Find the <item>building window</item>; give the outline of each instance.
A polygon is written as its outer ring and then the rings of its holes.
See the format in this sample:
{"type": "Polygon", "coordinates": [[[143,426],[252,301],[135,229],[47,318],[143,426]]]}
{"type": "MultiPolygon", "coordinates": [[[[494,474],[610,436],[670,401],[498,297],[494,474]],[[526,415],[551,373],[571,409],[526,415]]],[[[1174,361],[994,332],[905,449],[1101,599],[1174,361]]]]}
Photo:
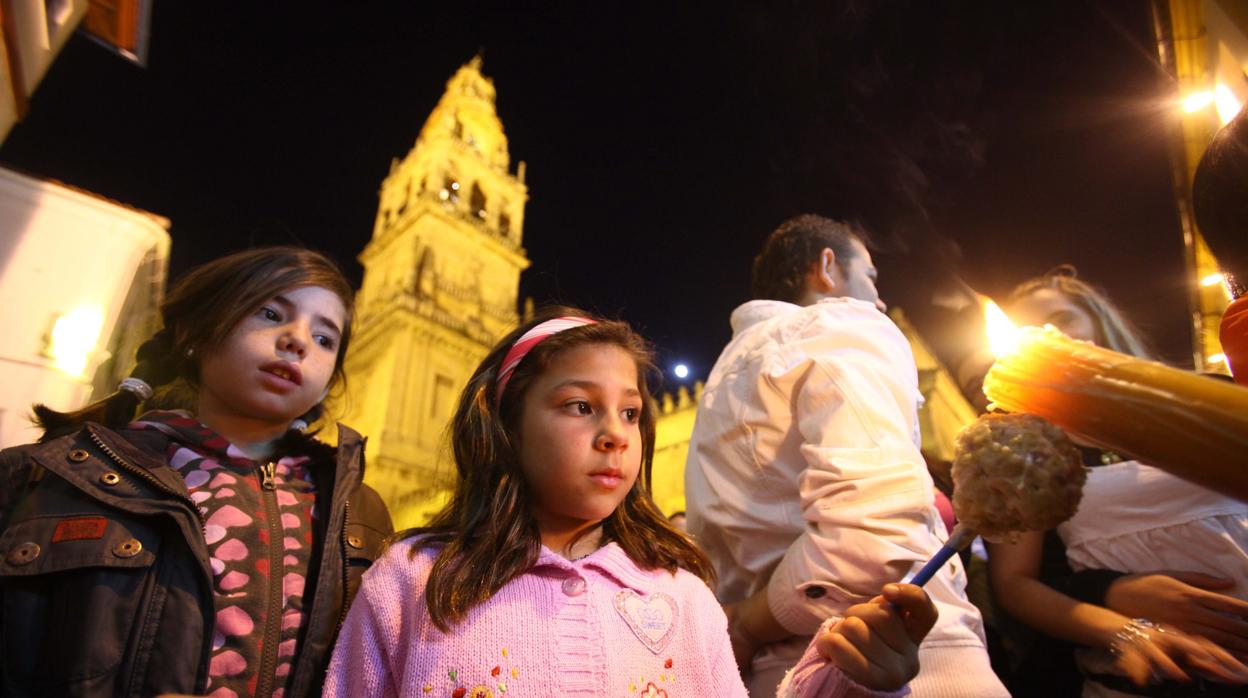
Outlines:
{"type": "Polygon", "coordinates": [[[499,220],[499,231],[502,236],[507,237],[510,235],[510,216],[506,213],[501,213],[499,220]]]}
{"type": "Polygon", "coordinates": [[[484,193],[478,184],[474,182],[470,202],[470,210],[474,212],[480,219],[485,219],[487,214],[486,207],[486,198],[484,193]]]}
{"type": "Polygon", "coordinates": [[[457,204],[459,200],[459,194],[461,186],[456,175],[452,173],[447,173],[445,181],[445,185],[439,193],[439,198],[444,201],[448,201],[452,204],[457,204]]]}

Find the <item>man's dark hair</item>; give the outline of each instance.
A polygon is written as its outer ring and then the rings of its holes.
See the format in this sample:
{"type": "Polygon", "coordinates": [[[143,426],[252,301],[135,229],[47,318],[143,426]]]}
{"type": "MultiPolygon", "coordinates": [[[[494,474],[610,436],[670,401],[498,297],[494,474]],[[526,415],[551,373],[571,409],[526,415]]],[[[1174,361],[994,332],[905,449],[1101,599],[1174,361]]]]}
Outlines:
{"type": "Polygon", "coordinates": [[[796,302],[802,294],[805,277],[812,264],[818,261],[823,249],[828,248],[835,254],[837,265],[843,269],[858,253],[852,243],[857,240],[870,248],[869,238],[862,228],[854,224],[841,222],[813,214],[805,214],[787,220],[771,233],[753,262],[752,275],[752,293],[754,299],[796,302]]]}

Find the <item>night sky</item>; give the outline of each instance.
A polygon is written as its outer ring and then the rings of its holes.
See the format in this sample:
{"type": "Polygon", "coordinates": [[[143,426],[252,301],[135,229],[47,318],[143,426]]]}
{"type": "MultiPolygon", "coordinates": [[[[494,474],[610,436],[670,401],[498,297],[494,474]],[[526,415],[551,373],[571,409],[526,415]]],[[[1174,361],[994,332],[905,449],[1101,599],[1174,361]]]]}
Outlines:
{"type": "Polygon", "coordinates": [[[878,237],[881,293],[927,329],[941,318],[926,307],[933,289],[955,274],[990,296],[1064,261],[1076,264],[1082,277],[1104,286],[1171,360],[1190,358],[1181,246],[1167,147],[1172,85],[1158,67],[1148,4],[1139,1],[1037,3],[970,2],[636,3],[428,3],[338,3],[333,11],[302,3],[193,3],[156,1],[148,67],[135,67],[78,35],[72,39],[35,93],[31,112],[0,147],[0,163],[77,186],[172,219],[172,272],[251,244],[299,242],[332,253],[358,283],[362,271],[354,258],[371,237],[379,186],[392,160],[406,154],[453,72],[481,50],[515,162],[526,161],[529,192],[524,244],[533,265],[522,279],[521,296],[572,303],[632,321],[658,345],[665,366],[683,359],[702,378],[729,337],[728,314],[748,296],[750,259],[767,233],[788,216],[807,212],[860,221],[878,237]]]}

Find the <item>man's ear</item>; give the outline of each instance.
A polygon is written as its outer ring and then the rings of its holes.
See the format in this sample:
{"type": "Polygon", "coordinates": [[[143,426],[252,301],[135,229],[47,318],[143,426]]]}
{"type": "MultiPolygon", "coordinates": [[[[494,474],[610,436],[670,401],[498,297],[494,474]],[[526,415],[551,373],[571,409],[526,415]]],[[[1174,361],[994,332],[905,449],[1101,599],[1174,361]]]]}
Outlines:
{"type": "Polygon", "coordinates": [[[812,290],[825,295],[834,293],[837,285],[835,270],[836,270],[836,257],[833,250],[825,247],[821,252],[814,268],[814,286],[812,290]]]}

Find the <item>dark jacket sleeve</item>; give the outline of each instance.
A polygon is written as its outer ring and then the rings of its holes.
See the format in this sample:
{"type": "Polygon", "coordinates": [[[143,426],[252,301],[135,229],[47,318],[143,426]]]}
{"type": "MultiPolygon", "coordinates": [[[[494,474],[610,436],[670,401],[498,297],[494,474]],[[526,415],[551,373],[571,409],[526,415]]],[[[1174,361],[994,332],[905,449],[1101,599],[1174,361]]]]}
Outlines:
{"type": "Polygon", "coordinates": [[[4,531],[7,527],[13,511],[27,493],[36,473],[33,462],[27,453],[25,447],[15,447],[0,451],[0,532],[4,531]]]}

